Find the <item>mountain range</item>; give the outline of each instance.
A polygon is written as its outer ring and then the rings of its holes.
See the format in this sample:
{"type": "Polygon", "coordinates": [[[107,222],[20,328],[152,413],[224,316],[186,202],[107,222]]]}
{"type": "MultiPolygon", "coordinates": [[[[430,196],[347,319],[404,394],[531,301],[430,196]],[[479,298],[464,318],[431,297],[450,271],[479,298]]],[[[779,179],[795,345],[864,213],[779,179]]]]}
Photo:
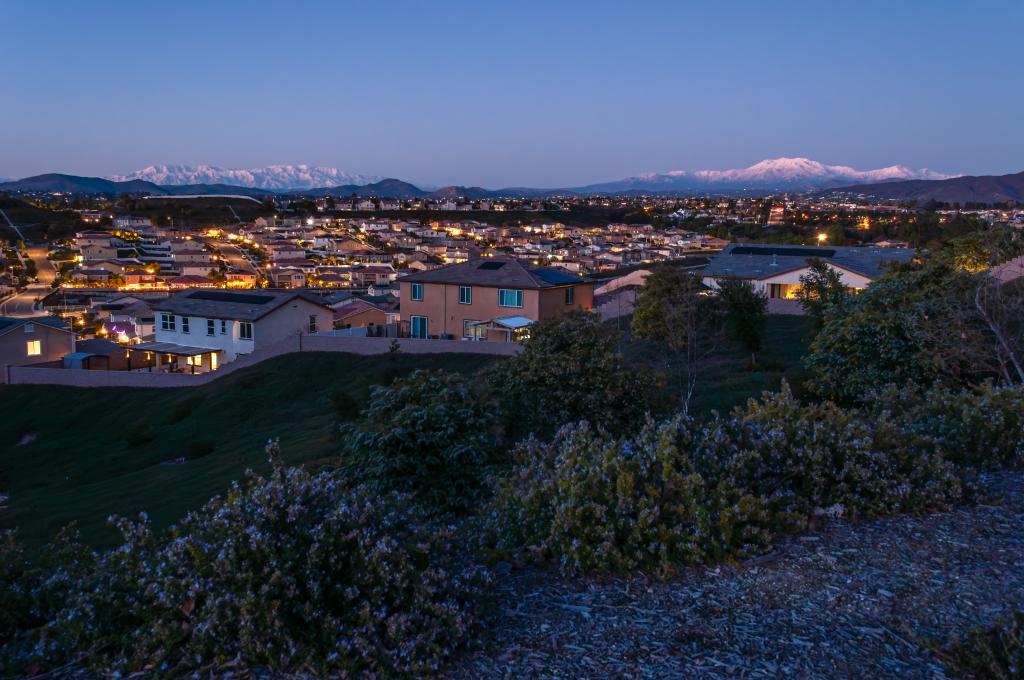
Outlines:
{"type": "Polygon", "coordinates": [[[744,169],[649,173],[612,182],[567,188],[545,189],[515,187],[491,190],[479,187],[450,186],[432,191],[394,178],[380,179],[347,173],[331,168],[313,168],[309,166],[271,166],[240,171],[206,166],[152,166],[131,174],[107,178],[85,177],[60,174],[46,174],[0,184],[0,191],[92,193],[114,195],[129,193],[161,196],[241,194],[251,196],[292,193],[307,196],[360,196],[398,198],[458,198],[479,199],[503,197],[543,198],[562,195],[724,195],[741,193],[764,194],[785,191],[793,193],[835,191],[852,194],[868,194],[883,200],[995,203],[1022,199],[1024,175],[969,177],[951,176],[925,169],[912,169],[902,166],[862,171],[845,166],[831,166],[803,158],[782,158],[763,161],[744,169]],[[323,186],[306,186],[326,181],[323,186]]]}
{"type": "MultiPolygon", "coordinates": [[[[647,173],[610,182],[582,186],[551,189],[507,188],[490,191],[477,187],[470,188],[480,195],[539,195],[547,193],[570,193],[581,194],[639,192],[805,191],[857,184],[916,179],[945,179],[952,176],[925,169],[914,169],[897,165],[875,170],[859,171],[847,166],[828,165],[805,158],[783,158],[764,160],[747,168],[726,170],[673,171],[665,173],[647,173]]],[[[383,178],[350,173],[329,167],[313,167],[306,165],[277,165],[246,169],[230,169],[206,165],[153,165],[131,173],[109,177],[113,181],[122,182],[140,180],[163,186],[183,186],[209,184],[221,184],[280,192],[311,190],[349,191],[349,187],[359,187],[379,183],[383,178]]]]}
{"type": "Polygon", "coordinates": [[[837,188],[825,193],[833,192],[855,196],[863,196],[878,200],[886,200],[902,202],[916,202],[919,206],[933,201],[942,203],[959,204],[975,203],[982,204],[1002,203],[1013,201],[1024,204],[1024,172],[997,176],[964,176],[936,181],[914,180],[888,183],[866,184],[837,188]]]}
{"type": "Polygon", "coordinates": [[[209,184],[221,184],[274,191],[286,191],[342,185],[364,185],[378,181],[383,178],[349,173],[330,167],[315,167],[307,165],[276,165],[246,169],[231,169],[207,165],[190,166],[186,165],[153,165],[124,175],[110,176],[111,180],[119,182],[141,180],[164,186],[179,186],[209,184]]]}

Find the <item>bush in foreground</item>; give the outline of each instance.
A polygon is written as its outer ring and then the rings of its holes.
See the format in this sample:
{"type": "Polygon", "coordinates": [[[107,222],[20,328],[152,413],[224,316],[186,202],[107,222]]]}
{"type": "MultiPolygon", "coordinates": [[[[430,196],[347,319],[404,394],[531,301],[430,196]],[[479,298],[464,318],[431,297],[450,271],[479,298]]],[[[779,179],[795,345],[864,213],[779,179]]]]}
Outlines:
{"type": "Polygon", "coordinates": [[[408,376],[394,381],[391,386],[375,386],[359,421],[342,425],[341,431],[344,438],[342,464],[347,478],[363,483],[380,492],[397,491],[410,494],[428,506],[445,510],[464,510],[473,506],[480,493],[495,451],[496,408],[472,389],[469,380],[457,373],[417,370],[408,376]]]}
{"type": "Polygon", "coordinates": [[[678,565],[714,562],[726,558],[741,558],[764,549],[776,534],[803,529],[829,515],[862,518],[894,513],[945,509],[967,500],[974,492],[960,470],[937,455],[908,447],[901,426],[889,420],[867,419],[829,404],[802,407],[786,389],[729,416],[701,425],[685,418],[649,423],[635,436],[617,439],[595,431],[585,423],[564,427],[550,444],[531,440],[519,448],[514,473],[499,482],[490,518],[492,546],[502,553],[515,555],[526,552],[556,561],[565,574],[643,568],[670,574],[678,565]]]}
{"type": "Polygon", "coordinates": [[[269,448],[275,468],[271,478],[253,477],[176,525],[165,540],[155,537],[145,520],[117,522],[125,540],[120,547],[95,556],[95,567],[79,571],[54,570],[46,575],[46,588],[64,590],[38,636],[37,649],[14,662],[56,664],[88,651],[87,663],[104,672],[145,672],[174,676],[217,664],[406,677],[431,672],[472,639],[473,619],[470,609],[486,574],[474,566],[454,567],[450,532],[430,528],[406,511],[408,499],[347,490],[332,473],[313,474],[280,465],[274,446],[269,448]]]}
{"type": "Polygon", "coordinates": [[[1018,680],[1024,677],[1024,611],[1018,611],[1006,620],[988,629],[976,628],[968,632],[962,643],[953,650],[953,661],[962,669],[979,678],[990,678],[994,680],[1018,680]]]}

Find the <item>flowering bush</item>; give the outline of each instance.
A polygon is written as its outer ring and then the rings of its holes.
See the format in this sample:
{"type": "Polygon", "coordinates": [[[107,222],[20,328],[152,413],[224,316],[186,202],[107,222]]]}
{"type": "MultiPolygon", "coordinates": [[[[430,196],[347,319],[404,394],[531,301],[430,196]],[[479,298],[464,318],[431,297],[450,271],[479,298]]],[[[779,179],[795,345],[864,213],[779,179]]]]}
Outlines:
{"type": "Polygon", "coordinates": [[[702,563],[726,554],[743,555],[765,547],[769,537],[763,528],[766,518],[762,500],[745,494],[729,484],[705,480],[693,464],[685,447],[689,436],[689,422],[681,418],[658,424],[650,421],[635,438],[613,439],[583,423],[563,427],[549,445],[530,440],[517,450],[518,465],[512,476],[500,484],[492,516],[496,522],[495,545],[501,551],[514,551],[528,545],[557,560],[564,574],[601,570],[626,571],[635,568],[657,568],[669,573],[680,563],[702,563]]]}
{"type": "Polygon", "coordinates": [[[875,414],[899,413],[899,419],[908,433],[916,438],[919,447],[941,451],[945,458],[960,465],[983,469],[1021,466],[1024,462],[1024,386],[996,386],[987,383],[961,392],[940,387],[923,393],[908,389],[899,390],[890,387],[875,394],[872,403],[875,414]]]}
{"type": "Polygon", "coordinates": [[[669,573],[678,565],[744,557],[767,547],[774,534],[803,528],[825,516],[870,517],[888,513],[949,508],[974,493],[955,467],[936,454],[906,447],[901,427],[886,419],[865,420],[858,412],[846,412],[831,404],[802,407],[786,389],[702,426],[682,417],[660,423],[649,422],[636,436],[613,440],[584,423],[564,427],[550,444],[530,440],[518,449],[516,466],[510,476],[498,482],[490,518],[492,545],[501,553],[529,552],[556,560],[564,573],[647,568],[669,573]]]}
{"type": "MultiPolygon", "coordinates": [[[[116,521],[124,538],[122,546],[97,556],[95,566],[68,583],[66,597],[53,611],[34,652],[35,658],[54,664],[82,651],[90,651],[89,663],[104,671],[137,671],[174,676],[210,665],[224,664],[390,676],[418,675],[436,670],[448,656],[471,640],[473,625],[470,607],[487,575],[478,566],[454,567],[448,556],[452,552],[451,531],[431,528],[404,510],[408,499],[349,490],[331,473],[310,474],[298,468],[284,469],[271,445],[274,474],[269,478],[253,477],[176,525],[165,540],[155,537],[145,518],[116,521]]],[[[48,580],[61,579],[57,569],[48,580]]]]}

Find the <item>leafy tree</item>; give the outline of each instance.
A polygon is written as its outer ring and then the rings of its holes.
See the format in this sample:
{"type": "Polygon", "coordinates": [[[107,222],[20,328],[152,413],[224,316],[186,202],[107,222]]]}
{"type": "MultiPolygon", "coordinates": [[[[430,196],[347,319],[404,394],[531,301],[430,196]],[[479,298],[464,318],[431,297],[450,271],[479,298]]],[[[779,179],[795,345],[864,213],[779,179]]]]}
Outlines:
{"type": "Polygon", "coordinates": [[[344,437],[342,467],[353,480],[365,483],[379,491],[399,491],[409,493],[431,507],[447,510],[466,509],[476,500],[492,459],[496,444],[494,407],[473,391],[467,379],[455,372],[417,370],[406,377],[397,379],[389,386],[375,386],[359,421],[342,425],[341,430],[344,437]]]}
{"type": "Polygon", "coordinates": [[[616,334],[594,314],[573,312],[558,319],[539,322],[533,326],[530,338],[519,355],[503,362],[491,372],[491,385],[505,406],[504,411],[508,416],[507,430],[515,435],[534,434],[548,436],[567,422],[586,420],[595,425],[615,431],[642,421],[653,402],[657,378],[642,367],[628,365],[616,348],[616,334]]]}
{"type": "Polygon", "coordinates": [[[674,376],[679,388],[682,410],[686,414],[694,392],[701,366],[716,348],[721,324],[721,311],[718,299],[704,294],[699,278],[681,269],[666,267],[653,270],[637,295],[632,323],[633,332],[640,338],[660,343],[666,347],[665,359],[667,375],[674,376]]]}
{"type": "Polygon", "coordinates": [[[761,348],[764,332],[767,297],[763,291],[755,290],[749,281],[737,279],[727,279],[719,282],[719,292],[725,308],[725,322],[727,330],[750,354],[752,367],[757,365],[757,353],[761,348]]]}
{"type": "Polygon", "coordinates": [[[808,259],[809,271],[800,277],[800,287],[796,293],[798,299],[805,312],[817,320],[819,327],[823,323],[826,313],[830,308],[842,305],[849,298],[849,294],[839,272],[821,260],[816,258],[808,259]]]}

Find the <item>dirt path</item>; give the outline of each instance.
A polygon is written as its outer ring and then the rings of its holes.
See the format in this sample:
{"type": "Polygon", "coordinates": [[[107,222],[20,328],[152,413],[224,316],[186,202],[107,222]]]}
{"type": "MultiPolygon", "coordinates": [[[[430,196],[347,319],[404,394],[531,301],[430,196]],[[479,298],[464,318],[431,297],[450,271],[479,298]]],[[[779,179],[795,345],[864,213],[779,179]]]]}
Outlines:
{"type": "Polygon", "coordinates": [[[495,645],[462,660],[449,676],[460,678],[496,677],[519,678],[728,678],[945,678],[953,673],[921,643],[925,637],[948,644],[973,624],[987,624],[1014,608],[1024,608],[1024,473],[1002,473],[988,478],[990,490],[1003,496],[999,502],[923,517],[902,517],[856,525],[835,524],[818,534],[784,540],[774,553],[736,567],[689,571],[669,584],[636,579],[565,583],[535,574],[512,575],[499,584],[503,604],[501,618],[493,624],[495,645]]]}

